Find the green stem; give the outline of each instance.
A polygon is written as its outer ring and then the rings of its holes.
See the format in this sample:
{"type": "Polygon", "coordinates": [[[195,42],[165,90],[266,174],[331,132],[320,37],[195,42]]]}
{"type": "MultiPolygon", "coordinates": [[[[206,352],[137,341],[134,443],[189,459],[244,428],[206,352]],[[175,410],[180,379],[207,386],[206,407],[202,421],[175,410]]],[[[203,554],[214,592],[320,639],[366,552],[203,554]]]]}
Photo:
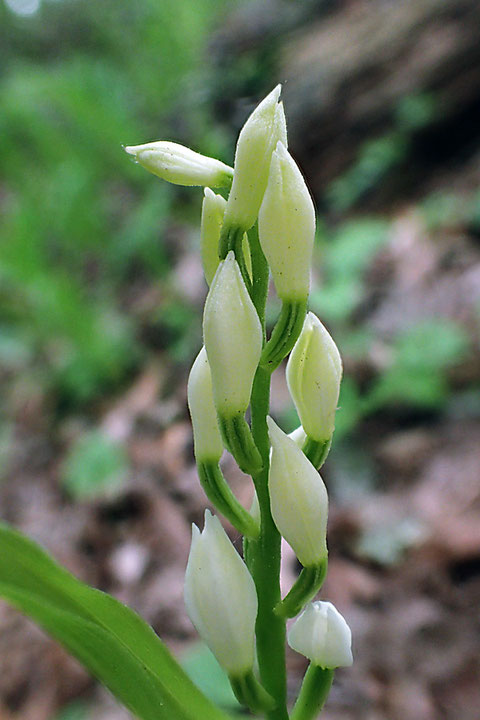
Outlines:
{"type": "Polygon", "coordinates": [[[253,284],[251,297],[257,311],[262,327],[264,335],[264,343],[266,339],[265,332],[265,309],[268,290],[269,267],[260,245],[258,233],[258,224],[256,223],[251,229],[248,234],[251,255],[253,284]]]}
{"type": "MultiPolygon", "coordinates": [[[[268,720],[289,720],[286,706],[285,621],[274,613],[274,609],[280,600],[280,546],[281,538],[271,516],[268,483],[270,446],[266,418],[269,413],[270,387],[271,373],[269,369],[258,367],[253,384],[251,402],[252,432],[255,443],[260,452],[263,463],[263,469],[253,476],[260,509],[261,525],[259,540],[247,540],[245,544],[245,559],[255,582],[258,599],[258,610],[256,626],[257,656],[262,684],[275,701],[275,707],[266,713],[268,720]]],[[[253,282],[252,299],[261,322],[265,343],[265,308],[268,290],[269,268],[258,239],[258,230],[256,226],[249,231],[253,282]]]]}
{"type": "Polygon", "coordinates": [[[323,562],[316,566],[304,567],[296,581],[284,599],[275,607],[275,612],[279,615],[285,618],[290,618],[296,616],[303,608],[317,593],[320,589],[325,579],[328,565],[328,560],[326,557],[323,562]]]}
{"type": "Polygon", "coordinates": [[[233,248],[236,260],[242,275],[244,282],[251,297],[252,294],[252,282],[247,266],[245,259],[243,237],[244,239],[244,231],[235,235],[234,244],[233,248]]]}
{"type": "Polygon", "coordinates": [[[236,246],[241,245],[244,230],[238,226],[234,225],[228,225],[224,223],[222,227],[219,241],[218,254],[221,260],[225,259],[229,251],[234,250],[236,246]]]}
{"type": "Polygon", "coordinates": [[[213,504],[232,524],[238,531],[248,537],[255,538],[259,536],[259,528],[258,524],[250,514],[239,502],[228,485],[217,461],[203,461],[196,463],[201,484],[208,498],[213,504]]]}
{"type": "Polygon", "coordinates": [[[252,474],[258,471],[262,466],[262,460],[259,451],[256,446],[249,427],[243,415],[239,414],[229,417],[218,414],[218,422],[222,437],[226,447],[234,457],[238,465],[243,472],[247,474],[252,474]]]}
{"type": "Polygon", "coordinates": [[[253,476],[261,513],[261,528],[259,540],[248,540],[247,560],[256,586],[258,598],[258,610],[256,626],[257,654],[262,684],[275,701],[276,707],[267,713],[268,720],[287,720],[286,699],[285,638],[285,620],[275,614],[274,609],[280,600],[280,536],[271,516],[268,486],[269,458],[270,445],[266,420],[269,409],[270,381],[271,372],[259,366],[254,380],[251,405],[252,413],[252,433],[263,460],[263,469],[253,476]]]}
{"type": "Polygon", "coordinates": [[[315,720],[326,702],[333,681],[334,669],[324,669],[311,663],[305,675],[299,695],[292,712],[290,720],[315,720]]]}
{"type": "Polygon", "coordinates": [[[269,368],[271,372],[277,367],[283,359],[292,349],[302,329],[306,314],[307,306],[307,300],[297,301],[289,301],[283,300],[281,312],[273,330],[270,338],[263,350],[260,362],[261,365],[269,368]]]}
{"type": "Polygon", "coordinates": [[[238,701],[243,705],[247,707],[254,713],[263,712],[273,709],[274,703],[273,699],[259,683],[255,677],[252,670],[240,677],[229,676],[229,680],[233,691],[238,701]]]}
{"type": "Polygon", "coordinates": [[[245,260],[243,249],[243,238],[245,230],[237,225],[226,225],[224,224],[221,231],[219,243],[218,253],[221,260],[225,259],[228,253],[233,250],[240,270],[250,296],[252,293],[252,283],[245,260]]]}
{"type": "Polygon", "coordinates": [[[315,468],[320,469],[327,457],[331,447],[332,441],[332,436],[330,439],[323,441],[316,441],[308,435],[302,448],[304,454],[308,458],[315,468]]]}

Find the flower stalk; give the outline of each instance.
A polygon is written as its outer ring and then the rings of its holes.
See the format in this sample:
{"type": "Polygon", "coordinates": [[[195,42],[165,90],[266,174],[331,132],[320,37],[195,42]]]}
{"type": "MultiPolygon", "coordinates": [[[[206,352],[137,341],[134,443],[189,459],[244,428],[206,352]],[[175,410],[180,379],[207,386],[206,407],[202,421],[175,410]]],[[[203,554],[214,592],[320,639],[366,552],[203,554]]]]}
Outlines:
{"type": "Polygon", "coordinates": [[[278,85],[255,109],[240,132],[235,155],[234,169],[169,142],[126,148],[146,168],[172,182],[205,185],[201,224],[201,256],[208,290],[203,319],[204,345],[192,367],[188,385],[188,400],[193,426],[195,456],[200,482],[213,506],[244,536],[242,561],[216,517],[206,512],[203,532],[194,526],[185,582],[185,602],[191,620],[224,669],[239,702],[270,720],[288,720],[286,669],[286,620],[301,613],[288,634],[289,645],[312,660],[290,718],[294,720],[314,720],[324,705],[332,682],[334,667],[351,664],[350,633],[345,621],[329,602],[310,602],[322,587],[328,569],[327,533],[328,493],[318,470],[330,450],[342,371],[340,355],[330,335],[313,313],[307,313],[315,222],[314,205],[299,169],[287,149],[286,123],[278,85]],[[289,390],[302,424],[290,437],[270,417],[271,375],[289,354],[286,372],[289,390]],[[224,448],[231,453],[239,468],[252,478],[256,497],[249,513],[234,496],[219,464],[224,448]],[[281,537],[289,543],[304,569],[282,600],[280,588],[281,537]],[[270,272],[282,309],[267,342],[266,309],[270,272]],[[209,188],[232,184],[227,201],[209,188]]]}

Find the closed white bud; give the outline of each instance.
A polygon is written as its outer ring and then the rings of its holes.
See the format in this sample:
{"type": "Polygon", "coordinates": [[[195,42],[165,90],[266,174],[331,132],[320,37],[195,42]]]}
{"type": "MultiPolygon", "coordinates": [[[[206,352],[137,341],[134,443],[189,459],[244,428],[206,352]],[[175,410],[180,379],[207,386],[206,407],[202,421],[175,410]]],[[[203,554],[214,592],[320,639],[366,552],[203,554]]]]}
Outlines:
{"type": "Polygon", "coordinates": [[[291,648],[310,659],[313,664],[323,668],[332,669],[339,667],[352,665],[353,659],[351,648],[351,630],[343,617],[330,602],[316,601],[308,605],[292,626],[288,634],[288,642],[291,648]]]}
{"type": "Polygon", "coordinates": [[[326,534],[328,513],[328,497],[326,488],[319,474],[295,442],[290,438],[268,416],[267,420],[272,448],[269,478],[270,501],[272,516],[279,531],[293,549],[302,565],[306,567],[318,566],[327,556],[326,534]]]}
{"type": "Polygon", "coordinates": [[[226,259],[220,264],[206,299],[203,324],[204,341],[211,371],[214,401],[218,413],[225,417],[232,417],[237,414],[245,412],[249,404],[253,380],[260,358],[262,347],[262,330],[259,318],[244,282],[233,252],[231,250],[226,259]]]}
{"type": "Polygon", "coordinates": [[[218,253],[218,246],[225,208],[227,203],[225,199],[220,195],[213,192],[210,188],[206,187],[204,191],[204,197],[202,207],[200,236],[202,261],[206,282],[210,286],[220,261],[218,253]]]}
{"type": "MultiPolygon", "coordinates": [[[[215,194],[210,188],[206,187],[204,191],[204,198],[202,206],[201,225],[200,237],[201,243],[201,251],[202,263],[207,284],[210,286],[220,262],[218,251],[220,235],[227,201],[219,194],[215,194]]],[[[244,233],[243,242],[243,252],[247,269],[251,277],[252,274],[250,250],[247,235],[244,233]]]]}
{"type": "Polygon", "coordinates": [[[218,519],[207,510],[205,514],[205,524],[202,534],[194,524],[192,530],[192,542],[185,577],[185,603],[188,614],[203,641],[208,645],[222,667],[232,676],[241,676],[252,668],[254,659],[254,632],[257,609],[257,597],[254,582],[245,565],[225,533],[218,519]]]}
{"type": "Polygon", "coordinates": [[[296,429],[289,433],[288,437],[292,439],[300,448],[304,448],[303,447],[307,438],[307,437],[302,425],[296,428],[296,429]]]}
{"type": "Polygon", "coordinates": [[[326,329],[311,311],[306,317],[302,331],[292,351],[287,364],[286,376],[289,390],[306,434],[313,439],[319,441],[327,441],[332,437],[342,374],[342,362],[336,345],[326,329]]]}
{"type": "Polygon", "coordinates": [[[191,369],[187,387],[188,403],[193,427],[194,445],[195,455],[197,462],[218,461],[223,453],[223,446],[218,426],[216,412],[213,400],[211,374],[205,349],[203,346],[191,369]]]}
{"type": "Polygon", "coordinates": [[[229,187],[232,180],[233,169],[220,161],[210,157],[205,156],[177,143],[166,141],[157,141],[139,145],[125,147],[125,151],[134,157],[137,162],[150,172],[165,180],[175,184],[191,186],[229,187]]]}
{"type": "Polygon", "coordinates": [[[302,175],[293,159],[283,144],[279,141],[272,156],[267,186],[259,213],[259,237],[262,248],[270,267],[278,296],[284,300],[304,300],[308,297],[310,284],[310,272],[315,231],[315,214],[313,202],[302,175]]]}
{"type": "Polygon", "coordinates": [[[287,144],[285,117],[282,103],[277,102],[282,88],[278,85],[257,107],[249,117],[241,130],[236,147],[233,182],[228,201],[225,219],[226,225],[239,227],[246,231],[255,223],[267,183],[271,156],[279,140],[287,144]]]}

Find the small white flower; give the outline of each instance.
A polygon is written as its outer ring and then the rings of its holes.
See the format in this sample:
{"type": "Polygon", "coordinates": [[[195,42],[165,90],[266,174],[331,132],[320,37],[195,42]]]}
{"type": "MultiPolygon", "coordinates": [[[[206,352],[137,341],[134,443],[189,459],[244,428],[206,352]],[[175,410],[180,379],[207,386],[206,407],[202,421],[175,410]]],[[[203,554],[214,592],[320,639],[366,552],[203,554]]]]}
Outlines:
{"type": "Polygon", "coordinates": [[[254,660],[254,637],[257,608],[257,597],[254,582],[244,563],[229,540],[218,519],[207,510],[205,514],[205,525],[202,534],[193,524],[192,541],[185,577],[185,601],[187,612],[198,633],[214,654],[221,666],[232,676],[241,676],[252,668],[254,660]]]}
{"type": "Polygon", "coordinates": [[[297,165],[282,143],[279,141],[272,156],[267,187],[259,213],[259,237],[262,248],[270,267],[278,296],[284,300],[304,300],[308,297],[310,282],[310,271],[315,231],[315,213],[312,199],[297,165]]]}
{"type": "Polygon", "coordinates": [[[259,318],[244,282],[232,250],[225,260],[221,262],[211,286],[205,305],[203,326],[205,346],[211,371],[214,401],[218,413],[225,417],[232,417],[237,414],[245,412],[249,404],[253,380],[260,358],[262,347],[262,330],[259,318]]]}
{"type": "Polygon", "coordinates": [[[267,420],[272,447],[269,480],[271,510],[274,521],[279,531],[294,550],[300,562],[306,567],[318,566],[327,556],[326,534],[328,511],[328,497],[326,488],[319,474],[295,442],[284,433],[269,416],[267,420]]]}
{"type": "Polygon", "coordinates": [[[257,218],[260,206],[266,187],[272,153],[279,140],[287,144],[285,116],[282,103],[277,102],[282,88],[278,85],[257,107],[249,117],[241,130],[236,147],[233,182],[227,205],[225,220],[226,225],[239,227],[246,231],[253,225],[257,218]]]}
{"type": "Polygon", "coordinates": [[[125,147],[125,151],[134,157],[137,162],[150,172],[165,180],[175,184],[191,186],[229,187],[232,180],[233,169],[220,161],[210,157],[205,156],[177,143],[166,141],[157,141],[138,145],[125,147]]]}
{"type": "Polygon", "coordinates": [[[193,428],[195,455],[197,462],[219,461],[223,451],[223,446],[217,421],[217,416],[213,400],[211,374],[205,349],[203,346],[194,363],[190,372],[187,388],[188,402],[193,428]]]}
{"type": "Polygon", "coordinates": [[[288,387],[304,429],[307,435],[316,441],[327,441],[332,437],[342,374],[342,364],[339,352],[333,340],[323,325],[311,311],[306,317],[302,331],[292,351],[287,364],[286,374],[288,387]]]}
{"type": "Polygon", "coordinates": [[[343,617],[336,609],[332,603],[323,601],[318,601],[309,604],[292,626],[288,634],[288,642],[291,648],[305,656],[315,665],[325,668],[331,669],[339,667],[352,665],[353,659],[351,648],[351,630],[343,617]]]}

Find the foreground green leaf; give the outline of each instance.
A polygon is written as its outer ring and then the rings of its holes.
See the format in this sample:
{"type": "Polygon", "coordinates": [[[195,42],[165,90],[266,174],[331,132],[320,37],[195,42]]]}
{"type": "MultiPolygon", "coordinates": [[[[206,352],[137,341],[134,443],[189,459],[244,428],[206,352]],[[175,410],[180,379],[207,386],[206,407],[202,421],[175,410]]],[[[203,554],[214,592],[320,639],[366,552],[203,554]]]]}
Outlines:
{"type": "Polygon", "coordinates": [[[110,596],[87,586],[53,561],[39,546],[8,526],[0,524],[0,595],[17,608],[37,622],[81,662],[94,675],[140,720],[226,720],[227,716],[212,704],[190,680],[162,642],[140,617],[110,596]]]}

